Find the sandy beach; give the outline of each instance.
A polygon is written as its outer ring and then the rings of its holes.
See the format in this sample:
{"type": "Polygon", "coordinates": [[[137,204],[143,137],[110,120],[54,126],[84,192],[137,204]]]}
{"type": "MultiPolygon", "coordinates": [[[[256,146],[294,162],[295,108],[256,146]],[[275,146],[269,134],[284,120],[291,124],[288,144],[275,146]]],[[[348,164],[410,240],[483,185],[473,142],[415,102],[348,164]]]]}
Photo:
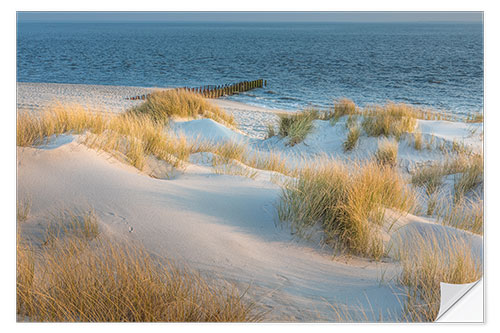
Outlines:
{"type": "MultiPolygon", "coordinates": [[[[128,87],[124,86],[105,86],[78,84],[38,83],[33,83],[17,82],[17,106],[18,110],[40,110],[49,106],[55,103],[73,103],[81,105],[95,112],[102,112],[121,113],[132,107],[139,105],[143,101],[139,100],[130,100],[126,98],[145,95],[161,88],[128,87]]],[[[276,122],[278,113],[286,113],[286,110],[269,109],[240,103],[225,99],[218,99],[213,102],[234,115],[239,125],[239,128],[251,137],[263,138],[267,129],[267,124],[276,122]]]]}
{"type": "MultiPolygon", "coordinates": [[[[342,307],[355,316],[363,314],[368,321],[386,320],[393,321],[401,317],[404,291],[397,279],[401,267],[395,255],[388,254],[379,261],[355,255],[335,255],[330,246],[321,243],[322,233],[318,231],[309,239],[297,237],[289,225],[280,222],[277,213],[282,187],[276,177],[294,177],[243,165],[241,169],[252,173],[252,178],[218,171],[210,161],[211,153],[193,153],[184,167],[174,170],[151,158],[147,159],[145,168],[140,170],[104,151],[93,149],[84,143],[83,134],[64,133],[40,145],[17,148],[18,200],[30,199],[30,216],[22,223],[25,237],[39,242],[50,214],[63,209],[95,210],[101,232],[143,245],[151,254],[194,268],[207,276],[222,278],[248,290],[248,297],[257,300],[267,311],[264,321],[336,321],[332,303],[342,307]]],[[[314,128],[303,141],[293,146],[278,135],[268,138],[268,125],[278,126],[278,114],[286,111],[268,109],[247,105],[222,98],[210,101],[234,116],[238,129],[232,129],[209,118],[175,120],[167,130],[186,138],[219,144],[226,142],[244,142],[249,150],[265,158],[277,153],[289,165],[298,166],[312,159],[326,157],[341,160],[369,160],[377,149],[380,138],[362,135],[353,152],[346,152],[344,146],[347,116],[334,122],[318,119],[313,121],[314,128]]],[[[17,83],[17,112],[40,112],[56,101],[65,104],[80,104],[92,112],[98,111],[122,113],[144,101],[130,101],[127,97],[149,93],[156,89],[150,88],[40,83],[17,83]]],[[[482,123],[472,123],[417,119],[423,142],[432,142],[430,149],[416,149],[413,137],[405,137],[399,142],[397,167],[406,178],[416,170],[444,158],[440,147],[454,147],[458,142],[468,150],[482,152],[482,123]]],[[[432,235],[438,240],[450,235],[470,245],[476,258],[482,259],[482,235],[439,223],[436,217],[413,214],[407,214],[383,230],[384,245],[397,247],[397,240],[403,239],[406,244],[417,235],[432,235]]],[[[444,178],[440,195],[449,196],[454,188],[452,173],[444,178]]]]}

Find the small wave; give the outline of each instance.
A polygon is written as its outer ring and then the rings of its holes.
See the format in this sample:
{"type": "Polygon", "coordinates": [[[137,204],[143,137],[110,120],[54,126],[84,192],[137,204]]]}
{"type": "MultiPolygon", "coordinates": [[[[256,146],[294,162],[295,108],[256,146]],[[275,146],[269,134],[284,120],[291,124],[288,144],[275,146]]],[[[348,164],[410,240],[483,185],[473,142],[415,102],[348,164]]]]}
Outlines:
{"type": "Polygon", "coordinates": [[[444,82],[439,80],[428,79],[427,81],[428,83],[437,84],[441,84],[444,82]]]}
{"type": "Polygon", "coordinates": [[[266,94],[277,94],[277,92],[270,90],[265,91],[266,94]]]}
{"type": "Polygon", "coordinates": [[[277,98],[280,100],[287,100],[298,101],[301,99],[293,97],[284,96],[282,97],[277,98]]]}

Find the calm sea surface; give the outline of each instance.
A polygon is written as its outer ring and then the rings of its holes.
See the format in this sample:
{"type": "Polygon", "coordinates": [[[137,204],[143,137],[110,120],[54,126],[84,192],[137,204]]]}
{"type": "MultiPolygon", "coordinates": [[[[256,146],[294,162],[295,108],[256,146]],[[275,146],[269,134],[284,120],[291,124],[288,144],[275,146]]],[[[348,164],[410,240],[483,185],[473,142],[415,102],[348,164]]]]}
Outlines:
{"type": "Polygon", "coordinates": [[[347,97],[362,105],[392,100],[465,114],[483,110],[483,41],[482,24],[389,23],[385,24],[359,23],[132,23],[95,24],[91,23],[19,23],[17,37],[17,80],[23,82],[77,83],[155,87],[194,86],[229,83],[260,78],[267,79],[269,87],[251,91],[231,99],[274,108],[296,109],[309,106],[330,107],[334,98],[347,97]]]}

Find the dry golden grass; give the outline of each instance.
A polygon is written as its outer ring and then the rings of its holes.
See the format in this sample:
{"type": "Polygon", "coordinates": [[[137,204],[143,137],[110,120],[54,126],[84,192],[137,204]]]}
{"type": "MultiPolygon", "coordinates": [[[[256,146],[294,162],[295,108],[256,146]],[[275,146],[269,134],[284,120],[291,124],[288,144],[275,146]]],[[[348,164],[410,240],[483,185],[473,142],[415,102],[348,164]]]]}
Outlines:
{"type": "MultiPolygon", "coordinates": [[[[83,143],[91,148],[108,152],[115,157],[128,163],[142,171],[146,162],[147,156],[151,155],[176,167],[182,166],[182,163],[188,159],[192,149],[192,145],[188,143],[185,138],[170,135],[159,128],[150,121],[149,126],[145,125],[142,130],[132,131],[128,133],[121,134],[111,129],[106,131],[99,135],[88,134],[83,139],[83,143]]],[[[136,122],[130,118],[120,118],[119,122],[136,122]]],[[[144,124],[144,121],[139,122],[144,124]]]]}
{"type": "Polygon", "coordinates": [[[75,210],[68,210],[66,209],[52,214],[44,234],[43,244],[46,245],[51,244],[63,238],[70,238],[75,237],[83,240],[90,241],[98,237],[100,233],[97,217],[94,211],[91,209],[87,211],[75,210]]]}
{"type": "Polygon", "coordinates": [[[308,165],[300,172],[297,180],[286,185],[283,190],[278,208],[278,216],[281,221],[290,223],[294,232],[307,237],[310,228],[316,225],[320,225],[324,232],[329,243],[334,246],[346,249],[353,253],[376,258],[383,256],[384,250],[378,231],[384,220],[384,213],[386,208],[392,208],[404,212],[412,210],[415,202],[415,196],[406,185],[404,181],[394,168],[385,167],[373,162],[363,164],[352,162],[348,164],[334,161],[328,161],[308,165]]]}
{"type": "Polygon", "coordinates": [[[361,135],[361,129],[359,125],[353,125],[349,127],[349,131],[347,135],[346,140],[343,145],[344,151],[346,152],[351,150],[355,148],[361,135]]]}
{"type": "Polygon", "coordinates": [[[451,201],[445,198],[437,202],[436,206],[437,215],[437,219],[440,223],[482,235],[484,227],[484,201],[477,195],[475,195],[471,198],[463,198],[458,201],[451,201]]]}
{"type": "Polygon", "coordinates": [[[267,130],[266,139],[268,139],[275,136],[276,134],[275,126],[272,124],[267,124],[267,130]]]}
{"type": "Polygon", "coordinates": [[[222,161],[216,158],[212,159],[212,168],[216,174],[221,174],[239,176],[254,179],[258,176],[258,171],[233,161],[222,161]]]}
{"type": "Polygon", "coordinates": [[[445,156],[442,162],[438,162],[418,168],[412,176],[412,183],[417,186],[424,186],[428,194],[434,193],[442,184],[442,179],[445,175],[460,174],[456,179],[459,188],[462,188],[462,191],[467,189],[470,190],[479,184],[477,183],[482,181],[483,173],[483,153],[476,153],[468,154],[463,153],[461,154],[449,154],[445,156]]]}
{"type": "Polygon", "coordinates": [[[445,157],[444,161],[418,168],[412,176],[411,181],[413,185],[423,187],[427,196],[427,215],[433,215],[436,211],[438,220],[445,224],[476,233],[482,233],[483,223],[483,205],[480,196],[483,190],[479,187],[483,182],[483,155],[480,153],[476,154],[457,154],[445,157]],[[454,191],[451,202],[448,197],[439,193],[443,183],[443,177],[454,173],[454,191]]]}
{"type": "Polygon", "coordinates": [[[484,115],[481,111],[481,113],[477,113],[473,115],[468,116],[466,120],[464,120],[468,123],[483,123],[484,121],[484,115]]]}
{"type": "Polygon", "coordinates": [[[419,130],[418,132],[415,132],[413,136],[414,136],[414,148],[417,150],[422,150],[423,145],[422,134],[419,130]]]}
{"type": "MultiPolygon", "coordinates": [[[[164,161],[176,168],[182,167],[192,153],[199,152],[211,152],[217,155],[217,158],[225,161],[236,160],[253,168],[274,171],[289,174],[291,173],[282,157],[272,152],[265,158],[260,154],[251,152],[245,144],[229,142],[214,144],[197,140],[190,142],[183,136],[171,134],[165,130],[163,124],[151,119],[150,115],[130,112],[118,115],[101,114],[97,115],[90,113],[82,107],[66,107],[58,105],[35,116],[21,113],[18,118],[18,130],[17,137],[18,144],[27,145],[35,145],[45,143],[49,136],[70,133],[76,134],[85,133],[82,142],[90,148],[106,151],[116,158],[133,166],[140,170],[145,168],[148,156],[153,156],[160,161],[164,161]]],[[[222,164],[219,160],[218,164],[222,164]]]]}
{"type": "Polygon", "coordinates": [[[381,165],[393,167],[397,166],[398,145],[397,141],[384,138],[378,142],[378,148],[374,155],[376,162],[381,165]]]}
{"type": "Polygon", "coordinates": [[[364,110],[363,114],[364,118],[362,124],[364,131],[370,136],[393,136],[398,140],[405,133],[410,133],[414,132],[416,125],[416,120],[420,115],[417,109],[405,104],[399,104],[389,103],[383,106],[372,106],[364,110]]]}
{"type": "Polygon", "coordinates": [[[18,230],[17,253],[17,274],[16,293],[18,318],[25,318],[30,321],[42,322],[202,322],[256,321],[262,319],[262,313],[255,304],[245,298],[245,293],[240,292],[235,286],[223,281],[209,281],[190,269],[180,269],[172,263],[154,259],[142,247],[121,244],[118,240],[112,240],[101,236],[89,238],[85,234],[93,234],[92,230],[86,230],[79,222],[80,227],[73,228],[71,222],[65,234],[51,233],[51,241],[40,247],[35,247],[23,240],[18,230]]]}
{"type": "Polygon", "coordinates": [[[334,103],[334,114],[333,116],[335,120],[337,120],[341,117],[347,115],[353,115],[358,113],[359,112],[356,107],[355,103],[351,100],[346,98],[342,98],[334,103]]]}
{"type": "Polygon", "coordinates": [[[349,115],[346,120],[345,125],[346,129],[350,129],[350,128],[359,126],[358,119],[358,115],[354,114],[355,115],[349,115]]]}
{"type": "Polygon", "coordinates": [[[271,171],[280,173],[284,175],[291,176],[296,176],[296,171],[287,166],[286,160],[281,154],[271,151],[265,153],[256,151],[256,152],[246,154],[241,162],[253,168],[263,170],[271,171]]]}
{"type": "Polygon", "coordinates": [[[222,110],[205,99],[199,94],[180,89],[173,90],[168,90],[156,91],[148,96],[145,102],[129,111],[131,114],[145,114],[155,121],[162,124],[166,124],[171,117],[190,118],[196,118],[198,117],[209,118],[230,127],[236,127],[236,123],[233,116],[226,113],[222,110]]]}
{"type": "Polygon", "coordinates": [[[18,146],[30,146],[44,143],[44,140],[53,135],[58,135],[69,132],[76,134],[89,130],[95,133],[101,133],[105,130],[107,116],[102,114],[93,113],[86,110],[81,106],[77,105],[63,105],[58,103],[39,114],[25,112],[17,113],[17,132],[16,141],[18,146]]]}
{"type": "Polygon", "coordinates": [[[92,148],[105,151],[141,170],[143,170],[147,156],[152,155],[161,160],[178,167],[182,162],[187,160],[193,148],[193,144],[189,144],[185,138],[168,134],[161,125],[145,115],[137,115],[129,113],[120,115],[100,114],[91,113],[82,107],[72,106],[64,106],[59,104],[36,115],[22,113],[18,115],[17,126],[17,145],[26,146],[42,144],[51,136],[66,133],[79,134],[86,133],[83,143],[92,148]]]}
{"type": "Polygon", "coordinates": [[[273,151],[269,151],[263,152],[251,149],[247,143],[241,143],[229,141],[226,141],[216,144],[208,142],[192,144],[192,153],[203,152],[208,152],[214,154],[213,161],[212,160],[213,165],[223,165],[233,160],[255,169],[278,172],[288,176],[295,175],[296,171],[288,167],[285,158],[280,154],[273,151]]]}
{"type": "Polygon", "coordinates": [[[316,110],[307,110],[292,114],[284,114],[280,115],[279,128],[279,135],[282,137],[289,137],[289,145],[293,146],[303,141],[306,137],[313,129],[313,122],[315,119],[319,119],[319,112],[316,110]]]}
{"type": "Polygon", "coordinates": [[[426,193],[427,195],[427,204],[426,215],[431,216],[433,216],[436,211],[441,200],[440,191],[436,191],[431,193],[426,193]]]}
{"type": "Polygon", "coordinates": [[[455,179],[454,188],[455,200],[459,201],[468,193],[474,190],[483,183],[484,173],[483,158],[482,154],[474,154],[473,156],[469,155],[469,158],[466,164],[462,166],[462,171],[455,179]]]}
{"type": "Polygon", "coordinates": [[[226,143],[224,146],[216,145],[209,151],[213,153],[212,163],[214,170],[217,174],[226,174],[242,176],[253,179],[257,177],[259,169],[273,172],[288,176],[297,176],[297,171],[288,167],[284,158],[278,153],[272,151],[268,152],[250,151],[246,145],[230,143],[226,143]]]}
{"type": "Polygon", "coordinates": [[[16,217],[18,222],[24,222],[28,218],[31,211],[31,200],[27,198],[27,199],[17,201],[16,213],[16,217]]]}
{"type": "Polygon", "coordinates": [[[411,179],[412,184],[416,186],[421,186],[425,188],[426,194],[430,196],[433,194],[442,186],[444,173],[443,172],[443,166],[440,164],[433,164],[423,167],[417,168],[411,179]]]}
{"type": "Polygon", "coordinates": [[[213,153],[225,160],[233,160],[242,161],[245,156],[246,156],[248,148],[246,145],[229,141],[224,142],[213,146],[213,153]]]}
{"type": "Polygon", "coordinates": [[[406,320],[413,321],[434,321],[439,311],[440,303],[440,282],[455,284],[473,283],[482,277],[482,266],[480,260],[474,256],[470,247],[462,241],[449,237],[443,241],[429,236],[424,237],[420,236],[411,241],[419,246],[417,250],[407,250],[412,247],[401,246],[399,254],[402,268],[402,272],[399,278],[400,283],[407,287],[407,300],[405,308],[406,320]],[[445,245],[437,245],[443,243],[445,245]]]}

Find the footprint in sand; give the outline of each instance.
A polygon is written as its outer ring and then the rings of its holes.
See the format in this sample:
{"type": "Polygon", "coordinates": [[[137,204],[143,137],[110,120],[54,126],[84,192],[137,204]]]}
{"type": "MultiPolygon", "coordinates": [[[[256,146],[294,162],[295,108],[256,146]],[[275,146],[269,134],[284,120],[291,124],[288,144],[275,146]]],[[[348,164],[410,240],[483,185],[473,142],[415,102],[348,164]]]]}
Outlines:
{"type": "Polygon", "coordinates": [[[281,281],[283,281],[283,283],[288,284],[290,284],[290,280],[285,276],[280,274],[275,274],[276,277],[281,281]]]}
{"type": "Polygon", "coordinates": [[[127,221],[125,217],[118,215],[112,212],[108,212],[107,215],[111,216],[112,218],[111,222],[114,223],[121,224],[125,224],[128,228],[128,232],[131,233],[135,230],[134,229],[127,221]]]}

